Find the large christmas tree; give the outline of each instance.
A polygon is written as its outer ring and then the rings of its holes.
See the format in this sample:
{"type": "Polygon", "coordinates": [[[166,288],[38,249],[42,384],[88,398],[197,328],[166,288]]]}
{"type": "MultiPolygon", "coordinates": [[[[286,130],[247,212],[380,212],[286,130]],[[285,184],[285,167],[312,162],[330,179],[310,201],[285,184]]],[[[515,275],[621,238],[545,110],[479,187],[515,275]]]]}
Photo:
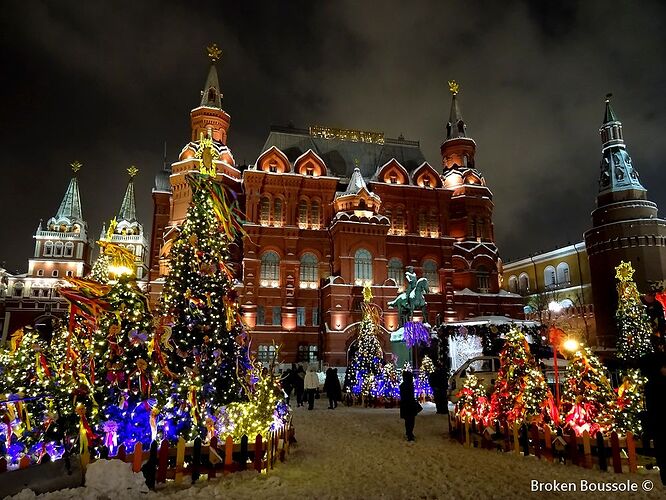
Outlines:
{"type": "Polygon", "coordinates": [[[616,277],[619,282],[617,286],[618,296],[618,308],[616,314],[618,333],[617,351],[619,359],[623,361],[626,366],[622,385],[618,388],[616,423],[617,431],[625,433],[629,431],[636,434],[643,432],[639,415],[644,409],[644,388],[646,381],[637,367],[641,358],[647,354],[653,352],[653,346],[651,341],[652,329],[645,307],[640,300],[639,292],[633,278],[634,270],[630,263],[622,262],[616,268],[616,277]]]}
{"type": "MultiPolygon", "coordinates": [[[[161,330],[157,342],[175,352],[167,358],[168,369],[174,376],[172,387],[164,387],[164,403],[171,430],[167,435],[182,433],[191,439],[197,436],[203,437],[209,433],[210,420],[218,409],[226,404],[244,399],[241,383],[247,369],[247,351],[238,308],[237,295],[233,287],[233,276],[227,265],[229,245],[234,241],[240,229],[238,215],[226,201],[227,195],[210,174],[211,165],[202,165],[203,174],[189,174],[188,179],[192,192],[192,201],[179,234],[170,250],[170,269],[161,298],[160,306],[172,338],[165,341],[161,330]]],[[[204,158],[209,160],[214,151],[211,143],[204,158]]]]}
{"type": "Polygon", "coordinates": [[[549,421],[557,421],[558,417],[553,398],[542,373],[537,366],[525,337],[523,333],[514,328],[506,334],[505,345],[500,354],[500,368],[491,399],[491,413],[494,418],[511,423],[549,421]]]}
{"type": "Polygon", "coordinates": [[[603,365],[587,346],[580,345],[569,362],[561,402],[565,425],[572,428],[578,436],[587,431],[593,436],[599,431],[605,432],[611,430],[614,424],[615,404],[615,394],[606,376],[603,365]]]}
{"type": "Polygon", "coordinates": [[[349,377],[352,393],[366,398],[376,392],[376,379],[382,371],[383,361],[383,352],[378,336],[378,326],[379,320],[377,307],[370,303],[372,296],[370,287],[366,285],[363,292],[364,296],[364,301],[362,306],[363,314],[360,326],[356,349],[349,368],[350,373],[349,377]]]}

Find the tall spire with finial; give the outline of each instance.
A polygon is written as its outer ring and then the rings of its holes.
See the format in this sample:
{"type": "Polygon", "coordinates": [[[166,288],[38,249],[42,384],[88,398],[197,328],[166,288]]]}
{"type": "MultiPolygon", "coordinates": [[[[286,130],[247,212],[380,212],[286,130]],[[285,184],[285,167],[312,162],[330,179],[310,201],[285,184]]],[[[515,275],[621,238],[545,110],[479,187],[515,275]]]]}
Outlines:
{"type": "Polygon", "coordinates": [[[454,80],[448,82],[450,92],[452,97],[449,120],[446,127],[447,131],[447,140],[460,137],[466,137],[465,128],[466,130],[466,125],[464,122],[457,98],[460,89],[460,85],[454,80]]]}
{"type": "Polygon", "coordinates": [[[75,161],[70,164],[73,175],[57,212],[55,218],[59,220],[66,218],[73,222],[74,220],[83,221],[78,181],[77,175],[82,166],[81,162],[75,161]]]}
{"type": "Polygon", "coordinates": [[[622,124],[618,118],[611,104],[612,93],[607,93],[605,100],[605,108],[603,122],[599,130],[602,143],[602,157],[600,169],[599,190],[600,195],[606,193],[630,190],[646,191],[639,179],[638,173],[633,166],[631,158],[626,150],[626,145],[624,141],[622,124]]]}
{"type": "Polygon", "coordinates": [[[136,213],[136,205],[133,181],[139,170],[134,166],[130,166],[127,170],[129,176],[129,180],[125,194],[116,220],[121,221],[133,222],[137,220],[136,213]]]}
{"type": "Polygon", "coordinates": [[[200,106],[212,107],[221,109],[222,94],[220,88],[217,70],[216,66],[216,62],[221,58],[222,52],[215,42],[211,46],[206,47],[207,53],[211,61],[211,66],[201,95],[202,95],[200,106]]]}

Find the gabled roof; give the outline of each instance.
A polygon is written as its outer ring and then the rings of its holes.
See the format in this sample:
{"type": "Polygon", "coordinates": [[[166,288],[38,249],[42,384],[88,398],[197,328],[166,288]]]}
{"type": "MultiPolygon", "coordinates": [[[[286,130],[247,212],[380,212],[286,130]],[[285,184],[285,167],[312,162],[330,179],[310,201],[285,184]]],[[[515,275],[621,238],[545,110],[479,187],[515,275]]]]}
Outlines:
{"type": "Polygon", "coordinates": [[[394,158],[399,162],[410,172],[424,162],[425,158],[418,142],[414,141],[386,139],[384,144],[356,142],[339,139],[329,139],[311,136],[307,130],[287,127],[272,127],[268,137],[262,149],[262,153],[274,146],[284,152],[292,163],[305,152],[311,149],[315,153],[324,161],[328,171],[327,175],[343,178],[351,178],[357,162],[363,178],[370,181],[378,168],[394,158]]]}

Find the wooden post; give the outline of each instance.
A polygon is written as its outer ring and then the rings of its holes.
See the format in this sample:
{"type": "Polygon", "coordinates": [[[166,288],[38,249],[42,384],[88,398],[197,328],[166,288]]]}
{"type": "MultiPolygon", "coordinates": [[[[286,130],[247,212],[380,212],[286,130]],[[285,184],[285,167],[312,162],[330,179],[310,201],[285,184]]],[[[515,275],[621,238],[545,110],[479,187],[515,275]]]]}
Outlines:
{"type": "Polygon", "coordinates": [[[248,435],[243,435],[241,439],[240,454],[240,470],[246,470],[248,457],[248,435]]]}
{"type": "Polygon", "coordinates": [[[24,455],[19,461],[19,469],[25,469],[29,467],[30,465],[30,459],[28,456],[24,455]]]}
{"type": "Polygon", "coordinates": [[[182,436],[180,436],[177,443],[176,460],[175,484],[181,484],[183,479],[183,475],[185,455],[186,442],[182,436]]]}
{"type": "Polygon", "coordinates": [[[615,473],[622,473],[622,465],[620,452],[619,439],[617,432],[613,431],[611,434],[611,438],[610,440],[611,444],[611,448],[613,467],[615,473]]]}
{"type": "Polygon", "coordinates": [[[6,472],[7,470],[7,460],[3,457],[1,458],[0,459],[0,474],[6,472]]]}
{"type": "Polygon", "coordinates": [[[506,452],[510,452],[511,450],[511,435],[509,429],[508,424],[505,420],[502,425],[502,431],[504,438],[504,451],[506,452]]]}
{"type": "Polygon", "coordinates": [[[157,466],[158,458],[158,447],[156,441],[152,441],[150,447],[150,451],[149,458],[147,462],[143,468],[144,476],[146,481],[146,485],[151,489],[155,489],[156,475],[157,466]]]}
{"type": "Polygon", "coordinates": [[[218,440],[217,436],[213,436],[209,444],[209,455],[208,457],[210,464],[208,475],[209,480],[216,477],[216,465],[219,461],[219,456],[217,453],[217,446],[218,440]]]}
{"type": "Polygon", "coordinates": [[[254,467],[257,472],[261,472],[262,468],[263,451],[262,446],[262,437],[259,433],[255,439],[254,462],[254,467]]]}
{"type": "Polygon", "coordinates": [[[201,438],[197,437],[194,441],[193,445],[192,458],[192,473],[191,475],[193,484],[198,480],[200,476],[201,454],[202,450],[201,449],[201,438]]]}
{"type": "Polygon", "coordinates": [[[603,435],[599,430],[596,435],[597,450],[599,465],[600,470],[605,471],[608,469],[606,456],[606,452],[603,435]]]}
{"type": "Polygon", "coordinates": [[[513,440],[514,452],[519,455],[520,455],[519,433],[519,428],[518,424],[514,420],[513,429],[513,440]]]}
{"type": "Polygon", "coordinates": [[[539,429],[533,422],[530,426],[530,433],[532,438],[535,456],[539,459],[541,458],[541,444],[540,440],[539,429]]]}
{"type": "Polygon", "coordinates": [[[169,452],[169,448],[167,439],[163,439],[161,443],[159,450],[158,457],[158,464],[157,475],[156,479],[157,483],[162,483],[166,482],[167,471],[168,467],[169,452]]]}
{"type": "Polygon", "coordinates": [[[637,467],[636,446],[633,434],[630,430],[627,434],[626,439],[627,452],[628,458],[629,472],[633,473],[637,472],[637,467]]]}
{"type": "Polygon", "coordinates": [[[465,445],[466,447],[470,447],[470,423],[468,419],[465,419],[465,445]]]}
{"type": "Polygon", "coordinates": [[[126,449],[124,444],[121,444],[118,449],[115,458],[124,462],[126,462],[126,449]]]}
{"type": "Polygon", "coordinates": [[[134,447],[133,462],[132,470],[137,473],[141,471],[142,464],[143,460],[142,454],[143,454],[142,446],[140,442],[137,442],[134,447]]]}
{"type": "Polygon", "coordinates": [[[583,445],[584,457],[583,466],[586,468],[592,468],[592,455],[591,448],[590,435],[587,429],[583,434],[582,439],[583,437],[583,445]]]}
{"type": "Polygon", "coordinates": [[[527,429],[527,426],[524,422],[520,427],[520,437],[524,456],[529,456],[530,452],[529,447],[529,441],[527,429]]]}
{"type": "Polygon", "coordinates": [[[225,455],[224,470],[224,474],[227,474],[233,463],[233,455],[234,443],[232,438],[229,434],[225,441],[225,455]]]}
{"type": "Polygon", "coordinates": [[[544,456],[548,462],[553,462],[552,438],[551,430],[550,425],[546,424],[544,426],[544,456]]]}
{"type": "Polygon", "coordinates": [[[575,465],[579,465],[580,460],[579,459],[579,455],[578,442],[576,434],[572,431],[566,440],[567,442],[568,454],[572,464],[575,465]]]}

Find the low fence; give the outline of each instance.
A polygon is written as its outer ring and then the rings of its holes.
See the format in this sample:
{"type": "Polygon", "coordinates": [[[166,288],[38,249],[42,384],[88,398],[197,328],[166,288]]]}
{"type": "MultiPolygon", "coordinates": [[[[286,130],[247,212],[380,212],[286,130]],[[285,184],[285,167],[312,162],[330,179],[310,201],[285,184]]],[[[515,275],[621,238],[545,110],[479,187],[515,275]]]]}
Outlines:
{"type": "Polygon", "coordinates": [[[532,455],[551,462],[557,461],[571,464],[590,469],[595,468],[604,471],[611,469],[616,473],[636,472],[641,458],[637,451],[641,451],[644,455],[654,455],[650,442],[637,441],[631,432],[622,437],[613,431],[608,437],[599,432],[592,436],[586,430],[580,437],[573,434],[564,434],[561,429],[554,431],[547,424],[541,428],[534,424],[527,424],[509,426],[506,422],[502,423],[496,422],[494,427],[485,427],[472,419],[467,421],[459,416],[449,416],[449,430],[451,438],[468,447],[499,450],[525,456],[532,455]]]}
{"type": "MultiPolygon", "coordinates": [[[[140,442],[131,450],[127,450],[121,445],[114,456],[109,456],[108,449],[103,447],[99,451],[99,459],[116,459],[132,464],[133,472],[143,472],[149,488],[154,489],[156,485],[172,480],[177,484],[182,483],[185,477],[190,477],[193,484],[204,475],[209,479],[235,472],[247,470],[265,471],[273,469],[277,460],[284,462],[294,439],[294,430],[290,418],[281,429],[271,432],[265,437],[258,434],[252,443],[246,434],[236,443],[229,435],[223,442],[214,437],[205,446],[199,437],[189,444],[181,437],[175,446],[171,445],[165,439],[160,443],[153,441],[150,447],[144,450],[140,442]]],[[[0,459],[0,482],[13,481],[13,475],[25,477],[28,470],[32,476],[37,477],[50,460],[46,459],[44,464],[31,464],[30,459],[24,455],[19,463],[19,469],[7,470],[7,463],[4,458],[0,459]]],[[[90,449],[80,455],[81,468],[85,471],[88,464],[96,460],[90,454],[90,449]]],[[[53,463],[63,462],[69,465],[73,457],[67,456],[53,463]]],[[[29,488],[24,478],[19,482],[29,488]]]]}

